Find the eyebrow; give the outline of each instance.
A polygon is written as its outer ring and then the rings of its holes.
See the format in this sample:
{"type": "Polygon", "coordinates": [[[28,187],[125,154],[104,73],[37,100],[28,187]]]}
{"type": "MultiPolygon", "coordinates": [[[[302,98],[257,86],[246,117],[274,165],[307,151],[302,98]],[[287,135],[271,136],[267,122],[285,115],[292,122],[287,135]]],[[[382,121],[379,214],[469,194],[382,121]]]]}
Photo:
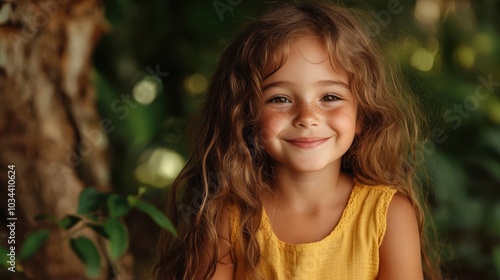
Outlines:
{"type": "MultiPolygon", "coordinates": [[[[322,86],[340,86],[346,89],[350,89],[348,85],[345,83],[341,81],[335,80],[320,80],[314,83],[317,85],[322,86]]],[[[285,81],[278,81],[270,83],[264,86],[262,91],[265,91],[275,87],[291,87],[295,84],[293,82],[284,80],[285,81]]]]}

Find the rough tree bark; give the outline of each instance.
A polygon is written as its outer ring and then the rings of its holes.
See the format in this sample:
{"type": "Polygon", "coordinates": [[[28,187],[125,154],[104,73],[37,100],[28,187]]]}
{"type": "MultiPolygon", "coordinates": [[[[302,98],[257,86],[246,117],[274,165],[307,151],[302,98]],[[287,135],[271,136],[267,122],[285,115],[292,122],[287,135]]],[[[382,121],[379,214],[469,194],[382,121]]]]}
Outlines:
{"type": "MultiPolygon", "coordinates": [[[[59,217],[76,211],[78,195],[84,187],[91,185],[103,190],[109,190],[108,165],[105,155],[107,143],[105,129],[108,124],[101,122],[95,105],[95,94],[91,80],[91,55],[97,41],[108,28],[104,18],[101,0],[80,0],[76,1],[62,0],[0,1],[0,182],[1,218],[3,224],[7,216],[7,165],[16,165],[16,251],[20,248],[26,233],[42,226],[33,219],[39,213],[51,214],[59,217]]],[[[52,226],[48,245],[22,266],[27,276],[36,279],[86,279],[83,266],[69,247],[63,232],[52,226]]],[[[6,227],[1,226],[1,245],[5,247],[6,227]]],[[[103,273],[98,279],[106,279],[108,270],[103,256],[103,273]]],[[[97,241],[97,236],[91,232],[80,232],[92,239],[97,241]]]]}

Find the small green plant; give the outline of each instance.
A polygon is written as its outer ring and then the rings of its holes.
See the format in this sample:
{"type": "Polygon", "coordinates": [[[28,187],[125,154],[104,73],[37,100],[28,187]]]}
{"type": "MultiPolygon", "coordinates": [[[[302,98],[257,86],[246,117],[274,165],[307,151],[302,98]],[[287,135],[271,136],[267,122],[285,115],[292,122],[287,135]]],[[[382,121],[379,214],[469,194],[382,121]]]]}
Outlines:
{"type": "MultiPolygon", "coordinates": [[[[129,239],[127,227],[121,220],[133,207],[147,214],[158,226],[167,230],[176,237],[178,232],[168,218],[153,205],[141,198],[146,189],[141,187],[138,194],[124,197],[114,193],[102,193],[91,187],[87,187],[79,194],[77,213],[73,214],[68,214],[58,220],[52,215],[39,214],[34,218],[38,220],[44,220],[52,222],[65,231],[67,238],[73,251],[84,264],[86,268],[87,277],[96,277],[101,273],[100,256],[96,246],[92,240],[83,236],[74,236],[84,228],[90,228],[108,241],[108,249],[105,256],[113,263],[127,252],[129,244],[129,239]]],[[[17,259],[21,261],[29,259],[46,244],[50,233],[47,229],[40,229],[29,233],[26,237],[17,259]]],[[[3,259],[7,255],[8,249],[0,247],[3,259]]]]}

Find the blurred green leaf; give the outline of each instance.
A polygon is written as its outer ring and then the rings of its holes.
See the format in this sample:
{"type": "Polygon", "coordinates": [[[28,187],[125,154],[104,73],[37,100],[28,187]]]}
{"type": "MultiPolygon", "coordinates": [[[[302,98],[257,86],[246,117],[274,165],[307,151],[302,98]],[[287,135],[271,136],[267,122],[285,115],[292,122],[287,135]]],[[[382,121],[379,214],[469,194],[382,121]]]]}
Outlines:
{"type": "Polygon", "coordinates": [[[495,234],[496,236],[500,236],[500,205],[498,204],[492,207],[491,211],[489,211],[490,217],[488,225],[494,235],[495,234]]]}
{"type": "Polygon", "coordinates": [[[107,239],[109,239],[109,236],[105,230],[102,225],[91,224],[87,226],[89,227],[97,233],[103,237],[107,239]]]}
{"type": "Polygon", "coordinates": [[[36,221],[40,221],[47,220],[52,222],[56,224],[57,224],[57,220],[54,215],[44,214],[39,214],[34,217],[34,218],[36,221]]]}
{"type": "Polygon", "coordinates": [[[81,218],[77,216],[71,215],[67,215],[60,219],[59,223],[58,223],[60,227],[66,230],[70,229],[72,227],[81,220],[81,218]]]}
{"type": "Polygon", "coordinates": [[[71,238],[70,243],[73,250],[79,258],[84,264],[86,268],[86,272],[87,276],[91,277],[95,277],[99,275],[101,271],[100,260],[100,256],[93,242],[89,239],[85,237],[80,237],[76,238],[71,238]]]}
{"type": "Polygon", "coordinates": [[[500,164],[498,160],[498,159],[491,158],[487,157],[483,157],[481,163],[481,164],[484,169],[484,170],[488,171],[491,176],[496,180],[494,181],[500,182],[500,164]]]}
{"type": "Polygon", "coordinates": [[[112,194],[108,199],[107,204],[108,204],[108,208],[110,212],[110,216],[113,218],[119,218],[127,214],[130,209],[130,206],[127,200],[127,199],[124,198],[116,194],[112,194]]]}
{"type": "Polygon", "coordinates": [[[480,139],[482,144],[485,146],[489,147],[495,152],[497,156],[500,156],[500,130],[489,129],[485,129],[481,131],[480,139]]]}
{"type": "Polygon", "coordinates": [[[44,229],[40,229],[42,230],[35,231],[28,234],[25,239],[24,243],[21,248],[20,251],[19,255],[19,259],[24,260],[28,259],[29,258],[35,254],[40,248],[44,246],[49,236],[49,231],[44,229]]]}
{"type": "Polygon", "coordinates": [[[129,241],[128,236],[128,232],[126,227],[123,223],[116,219],[110,218],[102,225],[109,238],[111,250],[111,256],[113,260],[115,260],[123,255],[127,250],[129,241]]]}
{"type": "Polygon", "coordinates": [[[131,146],[139,146],[146,145],[152,139],[161,120],[156,117],[155,111],[150,109],[149,106],[143,106],[136,102],[130,95],[117,92],[111,85],[105,76],[97,70],[94,71],[96,92],[97,91],[99,107],[103,116],[111,120],[113,124],[116,136],[126,137],[131,146]]]}
{"type": "Polygon", "coordinates": [[[129,196],[128,198],[130,205],[137,207],[140,210],[145,213],[153,219],[157,224],[163,228],[167,229],[170,232],[175,236],[178,236],[177,231],[169,219],[155,207],[151,204],[142,200],[140,200],[132,196],[129,196]]]}
{"type": "Polygon", "coordinates": [[[493,250],[492,257],[493,255],[493,262],[496,269],[497,275],[498,276],[500,277],[500,246],[496,246],[493,250]]]}
{"type": "Polygon", "coordinates": [[[96,215],[92,214],[86,214],[85,217],[86,217],[91,221],[98,223],[100,218],[96,215]]]}
{"type": "Polygon", "coordinates": [[[485,210],[485,205],[477,199],[470,199],[459,209],[461,213],[457,217],[456,225],[460,225],[464,228],[479,228],[482,223],[485,219],[486,215],[485,210]]]}
{"type": "Polygon", "coordinates": [[[461,204],[466,199],[465,190],[466,189],[464,172],[462,171],[462,167],[452,158],[447,157],[445,154],[438,150],[436,150],[431,156],[427,158],[426,163],[428,166],[429,172],[435,182],[435,185],[440,187],[435,189],[435,194],[438,201],[444,205],[457,204],[461,204]]]}
{"type": "Polygon", "coordinates": [[[10,266],[8,262],[9,260],[9,256],[6,254],[9,254],[10,250],[1,246],[0,247],[0,261],[2,265],[2,267],[8,267],[10,266]]]}
{"type": "Polygon", "coordinates": [[[92,213],[105,203],[108,196],[108,194],[97,191],[94,187],[87,187],[80,193],[77,213],[84,215],[92,213]]]}

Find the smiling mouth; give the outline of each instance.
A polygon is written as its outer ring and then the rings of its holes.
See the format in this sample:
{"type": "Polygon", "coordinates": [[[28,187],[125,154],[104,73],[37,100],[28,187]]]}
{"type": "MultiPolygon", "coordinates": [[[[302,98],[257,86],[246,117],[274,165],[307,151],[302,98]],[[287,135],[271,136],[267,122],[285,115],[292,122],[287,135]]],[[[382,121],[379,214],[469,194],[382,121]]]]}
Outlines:
{"type": "Polygon", "coordinates": [[[297,147],[302,148],[313,148],[318,146],[322,144],[330,139],[330,137],[326,137],[328,138],[300,138],[285,140],[287,142],[297,147]]]}

